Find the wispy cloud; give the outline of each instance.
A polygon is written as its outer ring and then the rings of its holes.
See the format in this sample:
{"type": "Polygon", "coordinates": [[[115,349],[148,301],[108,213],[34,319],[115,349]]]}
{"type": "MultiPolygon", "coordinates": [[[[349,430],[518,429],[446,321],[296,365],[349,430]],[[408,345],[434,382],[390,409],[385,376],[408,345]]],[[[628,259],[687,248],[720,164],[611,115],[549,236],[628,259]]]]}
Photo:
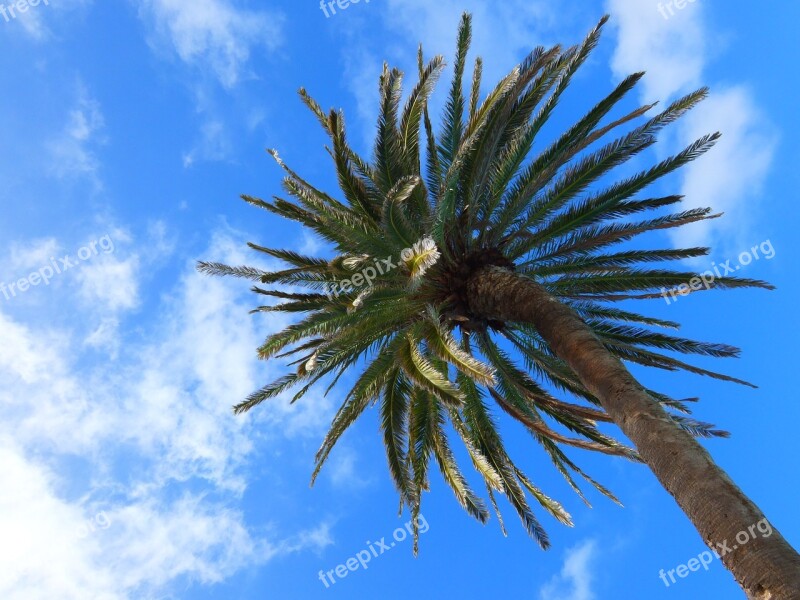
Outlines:
{"type": "Polygon", "coordinates": [[[698,162],[690,165],[684,173],[681,192],[686,196],[686,207],[711,206],[717,211],[725,213],[725,218],[693,224],[671,234],[676,245],[705,245],[713,235],[728,249],[741,247],[749,242],[751,228],[761,214],[761,191],[770,169],[778,142],[777,132],[758,107],[752,93],[744,85],[731,88],[718,90],[684,119],[680,129],[680,138],[684,146],[710,132],[721,131],[723,136],[715,147],[698,162]]]}
{"type": "Polygon", "coordinates": [[[540,588],[539,595],[540,600],[593,600],[597,597],[592,589],[593,577],[592,566],[596,553],[596,542],[589,540],[576,547],[568,550],[561,572],[540,588]]]}
{"type": "Polygon", "coordinates": [[[232,144],[229,138],[227,131],[223,122],[215,119],[206,122],[201,126],[198,138],[191,150],[185,153],[182,157],[183,166],[187,168],[192,166],[197,160],[214,161],[222,160],[228,157],[232,149],[232,144]]]}
{"type": "MultiPolygon", "coordinates": [[[[191,261],[175,287],[163,297],[147,334],[125,334],[125,312],[99,323],[92,311],[49,311],[53,319],[25,322],[0,312],[0,379],[5,383],[0,391],[0,487],[8,491],[0,499],[0,529],[10,533],[0,541],[0,596],[14,600],[102,598],[112,600],[163,593],[177,582],[217,583],[244,567],[290,552],[321,548],[331,543],[326,523],[315,523],[285,532],[279,524],[251,526],[240,508],[247,466],[259,449],[255,445],[254,420],[234,416],[229,407],[274,374],[256,362],[253,351],[261,334],[247,313],[252,300],[237,283],[198,275],[191,261]],[[115,367],[86,360],[83,351],[106,346],[124,330],[115,367]],[[101,509],[108,515],[110,526],[85,537],[79,536],[81,525],[101,509]]],[[[287,431],[318,433],[329,415],[317,405],[313,416],[288,409],[288,399],[277,399],[269,416],[257,421],[259,430],[281,440],[287,431]]],[[[243,241],[221,231],[203,255],[234,263],[242,262],[243,241]]],[[[82,303],[80,285],[47,291],[55,308],[82,303]]],[[[16,260],[35,260],[44,250],[69,244],[46,240],[29,256],[15,255],[16,260]]],[[[128,251],[136,246],[133,239],[124,252],[117,248],[114,265],[141,258],[128,251]]],[[[127,274],[129,290],[138,288],[141,273],[136,269],[127,274]]],[[[283,323],[261,322],[262,327],[278,329],[283,323]]]]}
{"type": "Polygon", "coordinates": [[[283,16],[276,10],[250,10],[238,7],[230,0],[199,0],[189,3],[179,0],[140,0],[140,13],[145,20],[152,24],[155,34],[151,40],[154,47],[162,50],[168,49],[187,65],[204,69],[210,68],[222,85],[228,88],[233,87],[242,79],[250,76],[247,65],[252,53],[257,49],[274,50],[282,44],[282,30],[283,16]]]}
{"type": "MultiPolygon", "coordinates": [[[[713,85],[710,97],[683,120],[671,146],[673,150],[687,145],[705,134],[721,131],[724,137],[709,153],[682,170],[681,192],[686,196],[686,207],[707,206],[727,213],[727,218],[696,224],[671,232],[672,241],[678,246],[707,245],[713,241],[733,248],[749,237],[748,232],[758,216],[759,191],[769,171],[777,141],[776,131],[758,107],[757,101],[744,84],[713,85]]],[[[705,72],[709,54],[717,49],[711,45],[720,35],[708,26],[702,3],[692,3],[666,20],[659,11],[657,3],[638,0],[607,0],[607,5],[614,18],[618,36],[612,67],[617,78],[642,69],[647,71],[642,88],[643,102],[666,101],[710,83],[705,72]]]]}
{"type": "Polygon", "coordinates": [[[245,563],[265,560],[276,554],[271,545],[253,539],[243,526],[240,514],[214,503],[202,502],[200,497],[188,495],[174,501],[159,501],[153,497],[134,499],[105,508],[109,526],[86,535],[80,528],[96,514],[93,510],[62,498],[60,491],[68,482],[53,469],[30,457],[20,448],[0,440],[0,478],[6,491],[0,501],[0,527],[5,534],[0,546],[0,594],[10,600],[44,600],[48,598],[71,600],[98,598],[121,600],[131,597],[132,592],[156,590],[179,577],[209,583],[219,581],[245,563]]]}
{"type": "Polygon", "coordinates": [[[242,125],[251,128],[261,117],[255,116],[261,109],[252,108],[242,124],[229,110],[231,96],[241,82],[261,78],[251,67],[260,53],[272,53],[284,44],[284,14],[273,7],[255,10],[244,7],[235,0],[200,0],[189,3],[179,0],[136,0],[141,18],[147,25],[149,45],[159,56],[190,68],[190,75],[186,82],[194,98],[194,111],[198,116],[198,130],[188,150],[182,153],[181,160],[184,167],[188,168],[200,161],[228,161],[233,153],[232,132],[242,125]]]}
{"type": "Polygon", "coordinates": [[[66,118],[66,123],[61,132],[45,143],[49,154],[49,172],[60,179],[89,179],[97,189],[103,187],[97,173],[100,164],[96,154],[97,148],[107,142],[104,132],[105,122],[99,103],[93,98],[86,87],[80,81],[77,85],[77,98],[66,118]]]}
{"type": "Polygon", "coordinates": [[[334,485],[351,491],[363,488],[371,482],[365,475],[360,468],[358,455],[355,449],[345,443],[341,443],[334,451],[327,465],[323,476],[329,477],[334,485]]]}
{"type": "MultiPolygon", "coordinates": [[[[63,22],[66,13],[91,4],[92,0],[53,0],[52,3],[41,2],[36,6],[29,5],[24,12],[15,11],[14,23],[19,24],[26,35],[39,42],[48,40],[53,37],[53,33],[48,24],[63,22]]],[[[12,6],[16,3],[8,3],[12,6]]]]}
{"type": "Polygon", "coordinates": [[[671,97],[697,89],[702,85],[708,36],[704,26],[701,2],[688,4],[686,8],[673,18],[666,21],[659,13],[656,2],[636,0],[607,0],[608,11],[612,16],[611,26],[617,30],[617,44],[611,63],[615,76],[620,78],[642,70],[648,73],[640,85],[644,102],[666,101],[671,97]]]}

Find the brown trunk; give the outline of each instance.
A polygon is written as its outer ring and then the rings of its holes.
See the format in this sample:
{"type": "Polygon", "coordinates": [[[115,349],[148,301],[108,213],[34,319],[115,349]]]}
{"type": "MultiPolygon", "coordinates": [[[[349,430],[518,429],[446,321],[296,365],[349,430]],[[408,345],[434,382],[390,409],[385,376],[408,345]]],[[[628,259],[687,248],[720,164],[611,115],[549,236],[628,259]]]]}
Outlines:
{"type": "Polygon", "coordinates": [[[499,267],[486,267],[472,276],[467,285],[470,308],[476,315],[497,320],[529,323],[534,327],[557,355],[568,364],[588,390],[596,396],[608,414],[634,444],[645,462],[693,523],[708,546],[721,554],[721,561],[733,574],[749,598],[763,600],[800,600],[800,556],[776,530],[766,538],[756,525],[768,529],[763,513],[714,462],[708,452],[689,434],[677,426],[658,403],[642,387],[619,360],[610,354],[599,339],[573,310],[550,295],[537,283],[499,267]],[[746,533],[749,541],[742,544],[746,533]]]}

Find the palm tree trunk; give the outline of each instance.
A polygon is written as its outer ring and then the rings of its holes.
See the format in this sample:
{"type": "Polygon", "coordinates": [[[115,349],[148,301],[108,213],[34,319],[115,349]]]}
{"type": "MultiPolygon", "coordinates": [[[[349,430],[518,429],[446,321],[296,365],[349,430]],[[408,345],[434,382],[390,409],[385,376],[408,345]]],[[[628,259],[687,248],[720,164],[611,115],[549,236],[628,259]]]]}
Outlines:
{"type": "Polygon", "coordinates": [[[528,323],[534,327],[557,355],[568,364],[583,384],[599,401],[608,414],[634,444],[645,462],[691,520],[708,546],[719,553],[723,564],[730,570],[749,598],[763,600],[800,600],[800,556],[777,530],[765,538],[756,527],[760,522],[766,530],[766,519],[760,510],[713,460],[707,451],[688,433],[677,426],[659,404],[644,389],[617,358],[610,354],[593,332],[573,310],[550,295],[538,283],[500,267],[493,266],[482,269],[470,277],[467,288],[471,312],[486,318],[528,323]],[[737,542],[737,533],[743,541],[745,533],[749,536],[746,543],[737,542]]]}

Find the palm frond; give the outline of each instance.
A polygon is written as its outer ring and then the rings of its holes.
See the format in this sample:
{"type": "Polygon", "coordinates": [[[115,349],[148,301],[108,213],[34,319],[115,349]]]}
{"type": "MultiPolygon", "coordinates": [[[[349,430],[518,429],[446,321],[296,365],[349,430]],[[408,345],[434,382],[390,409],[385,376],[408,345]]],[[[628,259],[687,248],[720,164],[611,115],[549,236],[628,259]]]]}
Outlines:
{"type": "MultiPolygon", "coordinates": [[[[530,323],[494,318],[490,312],[475,309],[468,282],[483,268],[500,268],[537,282],[554,297],[574,309],[614,357],[626,362],[748,385],[745,381],[685,362],[681,357],[734,358],[738,348],[677,335],[679,323],[616,303],[661,298],[698,277],[679,262],[708,255],[706,247],[675,248],[640,244],[644,236],[720,217],[710,208],[679,209],[683,196],[651,188],[713,147],[719,134],[705,135],[673,156],[650,158],[659,134],[708,96],[705,88],[689,93],[653,115],[654,104],[620,109],[645,74],[632,73],[587,105],[563,132],[541,139],[563,99],[599,42],[606,16],[575,46],[537,47],[495,84],[483,90],[483,62],[477,57],[470,77],[466,72],[472,34],[471,15],[464,13],[459,24],[453,72],[439,124],[432,121],[428,105],[445,64],[441,55],[426,61],[419,46],[416,80],[403,103],[403,72],[386,64],[380,74],[377,130],[372,157],[367,161],[349,145],[343,111],[326,111],[302,88],[299,97],[327,134],[338,190],[332,194],[316,187],[269,150],[280,169],[285,197],[241,196],[245,202],[296,223],[331,246],[325,257],[249,243],[250,250],[286,264],[274,271],[209,261],[197,263],[201,273],[247,279],[261,301],[253,313],[285,313],[292,322],[266,338],[257,350],[260,359],[288,359],[294,371],[257,390],[233,408],[239,414],[277,397],[297,401],[321,384],[326,395],[338,392],[346,374],[355,375],[316,455],[312,484],[343,434],[375,404],[390,476],[413,520],[414,552],[418,550],[422,498],[432,486],[431,458],[463,509],[484,523],[492,506],[505,533],[496,494],[504,494],[530,536],[546,549],[549,539],[536,513],[540,509],[565,526],[573,522],[561,504],[549,496],[512,459],[503,442],[498,415],[529,433],[575,493],[589,503],[578,483],[581,479],[616,503],[619,499],[575,464],[563,449],[575,449],[640,460],[635,451],[605,432],[612,420],[592,393],[530,323]],[[488,493],[488,503],[479,496],[456,460],[455,441],[459,440],[488,493]],[[634,156],[646,166],[631,169],[634,156]]],[[[725,437],[726,432],[689,415],[694,398],[682,399],[645,389],[679,427],[697,437],[725,437]]],[[[711,289],[773,288],[762,280],[717,276],[711,289]]]]}

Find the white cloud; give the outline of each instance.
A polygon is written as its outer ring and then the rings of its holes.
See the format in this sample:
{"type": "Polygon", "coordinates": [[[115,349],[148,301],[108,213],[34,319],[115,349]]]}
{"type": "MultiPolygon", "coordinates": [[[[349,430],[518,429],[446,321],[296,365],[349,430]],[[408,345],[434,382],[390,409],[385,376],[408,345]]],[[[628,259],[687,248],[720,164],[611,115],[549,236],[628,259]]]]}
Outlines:
{"type": "Polygon", "coordinates": [[[254,540],[244,526],[241,513],[207,501],[200,496],[187,495],[171,503],[163,504],[151,499],[131,504],[107,514],[111,525],[101,533],[109,539],[103,543],[110,556],[126,566],[125,571],[114,573],[121,578],[117,585],[123,589],[135,589],[145,583],[156,588],[185,575],[204,583],[218,583],[237,570],[251,563],[267,561],[276,554],[275,547],[263,540],[254,540]]]}
{"type": "Polygon", "coordinates": [[[94,331],[84,339],[84,345],[93,348],[107,351],[109,356],[112,360],[117,359],[120,345],[119,334],[119,319],[106,317],[102,319],[100,323],[94,331]]]}
{"type": "Polygon", "coordinates": [[[149,263],[164,261],[174,253],[177,244],[176,233],[170,230],[165,222],[160,220],[148,222],[147,231],[148,238],[141,251],[142,258],[149,263]]]}
{"type": "Polygon", "coordinates": [[[592,541],[587,541],[569,550],[560,573],[540,588],[539,596],[541,600],[594,600],[596,596],[592,589],[593,577],[591,566],[596,554],[596,543],[592,541]]]}
{"type": "Polygon", "coordinates": [[[253,51],[259,46],[272,51],[282,43],[282,15],[276,11],[256,11],[239,8],[229,0],[203,0],[187,3],[182,0],[140,0],[140,14],[153,22],[156,33],[155,45],[168,45],[182,61],[191,66],[210,67],[222,84],[229,88],[237,84],[246,74],[246,65],[253,51]]]}
{"type": "MultiPolygon", "coordinates": [[[[374,124],[378,114],[379,96],[377,88],[377,82],[382,68],[380,59],[365,48],[356,46],[346,53],[343,59],[345,64],[344,71],[345,80],[355,100],[357,112],[363,132],[362,147],[371,150],[374,139],[374,124]]],[[[358,145],[355,150],[359,150],[358,145]]]]}
{"type": "Polygon", "coordinates": [[[0,282],[0,302],[15,310],[55,311],[60,315],[72,310],[81,313],[82,317],[73,321],[91,331],[84,334],[83,346],[107,350],[113,355],[119,343],[117,336],[119,313],[138,308],[140,302],[139,291],[143,267],[148,272],[174,250],[165,238],[166,232],[162,224],[154,223],[148,229],[148,235],[142,242],[143,249],[132,250],[130,235],[122,229],[98,222],[108,233],[101,236],[96,233],[85,237],[75,237],[69,242],[48,238],[23,242],[13,241],[6,256],[0,255],[0,271],[6,274],[0,282]]]}
{"type": "Polygon", "coordinates": [[[23,245],[18,242],[12,242],[10,246],[10,255],[7,263],[7,267],[15,272],[24,272],[33,269],[37,269],[44,265],[49,264],[52,257],[59,253],[60,248],[56,239],[51,237],[39,240],[32,240],[23,245]]]}
{"type": "MultiPolygon", "coordinates": [[[[209,584],[223,580],[239,569],[285,553],[320,548],[332,542],[325,522],[287,535],[274,524],[260,525],[255,535],[238,507],[245,484],[245,471],[255,452],[256,428],[253,420],[234,416],[229,406],[278,373],[257,363],[254,351],[263,332],[256,332],[256,320],[247,314],[253,300],[241,283],[201,276],[188,262],[183,277],[162,303],[148,334],[121,339],[120,357],[111,370],[106,360],[93,364],[83,355],[83,347],[104,347],[118,340],[121,318],[92,327],[84,345],[77,338],[82,325],[94,322],[93,315],[69,312],[69,321],[32,319],[29,323],[18,322],[0,311],[0,485],[0,529],[11,533],[0,541],[0,597],[21,600],[53,598],[119,600],[168,591],[175,582],[209,584]],[[81,539],[80,527],[101,509],[111,524],[81,539]]],[[[257,423],[262,443],[292,430],[319,433],[329,416],[323,403],[307,413],[288,410],[285,399],[257,423]]],[[[234,263],[244,262],[243,243],[229,232],[217,235],[204,257],[234,263]]],[[[60,304],[80,299],[81,289],[67,288],[58,292],[60,304]]],[[[260,321],[260,328],[277,329],[283,321],[260,321]]]]}
{"type": "MultiPolygon", "coordinates": [[[[706,134],[721,131],[724,137],[705,155],[681,170],[681,192],[686,196],[685,207],[707,206],[726,213],[725,218],[684,227],[669,234],[676,246],[723,244],[726,248],[749,242],[748,232],[756,220],[758,193],[769,171],[777,140],[773,127],[763,115],[751,93],[741,83],[731,86],[711,85],[712,95],[683,118],[678,127],[678,135],[673,137],[682,148],[706,134]]],[[[606,0],[619,36],[611,66],[617,79],[639,70],[647,71],[641,93],[643,102],[668,101],[709,83],[705,71],[708,55],[718,50],[712,44],[720,35],[707,26],[702,2],[690,3],[684,8],[664,17],[657,2],[634,0],[606,0]]],[[[668,146],[674,152],[680,148],[671,142],[668,146]]]]}
{"type": "Polygon", "coordinates": [[[60,346],[58,340],[61,336],[52,332],[36,338],[30,336],[27,328],[10,320],[0,312],[0,329],[3,333],[2,338],[4,342],[0,347],[0,376],[12,376],[23,383],[32,383],[38,379],[46,379],[53,374],[48,368],[58,360],[58,352],[55,346],[60,346]]]}
{"type": "Polygon", "coordinates": [[[637,0],[608,0],[607,6],[612,18],[611,25],[617,30],[618,38],[611,65],[615,76],[620,79],[634,72],[646,71],[647,75],[641,83],[644,101],[651,102],[656,100],[665,101],[679,93],[687,93],[702,86],[702,76],[705,63],[707,31],[703,28],[701,3],[688,4],[686,8],[669,19],[664,19],[658,10],[656,2],[637,0]]]}
{"type": "Polygon", "coordinates": [[[352,447],[340,442],[333,452],[325,467],[326,476],[329,477],[334,485],[351,490],[362,488],[369,484],[369,480],[363,477],[358,465],[358,454],[352,447]]]}
{"type": "Polygon", "coordinates": [[[81,288],[81,297],[86,305],[111,311],[128,310],[135,308],[139,304],[137,273],[139,269],[139,258],[135,255],[122,260],[110,254],[105,256],[100,255],[81,265],[77,275],[81,288]]]}
{"type": "Polygon", "coordinates": [[[4,490],[0,502],[0,528],[4,533],[0,548],[0,595],[11,600],[43,600],[56,597],[68,600],[84,597],[114,599],[122,597],[111,593],[113,583],[107,570],[102,569],[102,557],[97,556],[97,538],[88,540],[87,544],[80,543],[77,529],[83,518],[81,508],[62,501],[54,495],[54,488],[61,482],[51,469],[25,457],[22,451],[3,437],[0,441],[0,483],[4,490]]]}
{"type": "Polygon", "coordinates": [[[749,246],[748,230],[759,214],[761,188],[768,174],[777,142],[777,136],[756,105],[749,91],[741,86],[716,92],[682,120],[680,137],[685,145],[708,133],[720,131],[724,134],[715,147],[701,159],[685,168],[681,193],[686,196],[685,207],[710,206],[716,211],[726,213],[722,219],[696,223],[671,233],[675,244],[684,246],[707,245],[712,235],[723,236],[724,247],[728,250],[749,246]]]}
{"type": "MultiPolygon", "coordinates": [[[[29,6],[25,12],[14,11],[14,16],[9,21],[20,24],[24,32],[30,37],[38,41],[46,40],[52,38],[52,33],[45,22],[63,22],[65,13],[89,5],[92,0],[53,0],[51,4],[43,1],[37,6],[29,6]],[[53,14],[53,10],[62,13],[56,18],[53,14]]],[[[6,7],[6,14],[10,14],[11,7],[16,3],[10,2],[6,7]]]]}
{"type": "MultiPolygon", "coordinates": [[[[259,77],[249,67],[252,57],[260,51],[271,53],[284,43],[283,28],[285,18],[282,12],[274,8],[251,10],[240,6],[241,2],[234,0],[200,0],[189,3],[182,0],[134,0],[139,8],[139,15],[150,28],[148,39],[151,48],[162,57],[173,58],[194,69],[197,76],[192,78],[190,84],[195,103],[195,111],[202,119],[195,139],[181,157],[182,165],[187,169],[199,161],[221,161],[230,159],[234,146],[230,132],[236,125],[231,119],[229,107],[230,98],[225,94],[225,100],[219,100],[219,84],[229,92],[242,81],[259,77]]],[[[252,113],[244,118],[249,129],[262,118],[253,116],[259,109],[247,109],[252,113]]]]}
{"type": "Polygon", "coordinates": [[[267,560],[277,552],[269,544],[253,539],[244,527],[240,514],[190,495],[162,505],[153,498],[136,501],[104,511],[104,519],[97,519],[77,505],[60,499],[57,490],[66,483],[48,467],[26,458],[19,449],[0,443],[0,481],[5,491],[0,501],[0,528],[5,533],[0,548],[0,595],[10,600],[80,600],[94,598],[107,600],[126,599],[135,590],[156,589],[183,575],[205,583],[219,581],[247,563],[267,560]],[[93,531],[85,525],[92,522],[93,531]],[[95,526],[99,522],[107,527],[95,526]]]}
{"type": "Polygon", "coordinates": [[[69,112],[66,125],[60,133],[45,144],[50,156],[49,172],[59,178],[66,179],[87,178],[99,189],[101,184],[97,174],[99,162],[96,156],[97,146],[104,144],[106,140],[103,135],[105,124],[99,103],[93,99],[84,85],[79,82],[76,105],[69,112]]]}
{"type": "Polygon", "coordinates": [[[214,161],[224,160],[230,155],[232,148],[232,144],[224,123],[220,120],[213,119],[202,124],[200,129],[199,138],[191,150],[183,154],[182,158],[183,166],[187,168],[191,167],[197,160],[214,161]]]}

